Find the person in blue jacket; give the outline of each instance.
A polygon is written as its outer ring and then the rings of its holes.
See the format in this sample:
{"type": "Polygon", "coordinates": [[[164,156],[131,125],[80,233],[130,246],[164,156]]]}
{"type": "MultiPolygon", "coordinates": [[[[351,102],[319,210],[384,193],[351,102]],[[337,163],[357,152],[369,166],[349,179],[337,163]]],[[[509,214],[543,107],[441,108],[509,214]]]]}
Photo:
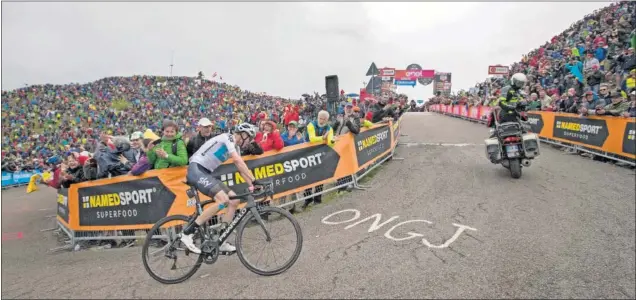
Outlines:
{"type": "Polygon", "coordinates": [[[298,123],[295,121],[290,121],[288,125],[287,126],[287,130],[281,134],[281,137],[284,143],[285,147],[303,143],[306,142],[304,138],[303,134],[298,131],[298,123]]]}

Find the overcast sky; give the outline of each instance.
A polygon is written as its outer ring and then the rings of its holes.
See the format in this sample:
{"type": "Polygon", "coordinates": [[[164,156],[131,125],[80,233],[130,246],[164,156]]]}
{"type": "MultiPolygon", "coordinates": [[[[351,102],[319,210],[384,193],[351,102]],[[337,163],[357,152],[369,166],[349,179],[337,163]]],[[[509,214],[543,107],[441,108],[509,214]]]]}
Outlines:
{"type": "MultiPolygon", "coordinates": [[[[298,98],[301,94],[314,91],[325,93],[325,76],[335,74],[339,77],[340,88],[356,94],[368,78],[364,76],[372,60],[380,68],[385,66],[401,69],[412,63],[419,63],[423,68],[452,73],[453,90],[466,89],[487,77],[487,65],[510,64],[596,9],[606,6],[608,2],[556,3],[201,3],[197,2],[185,3],[12,3],[2,2],[2,90],[13,89],[27,84],[89,82],[108,76],[129,76],[135,74],[168,75],[171,57],[174,50],[174,75],[194,76],[201,70],[209,77],[217,71],[227,83],[237,84],[246,89],[280,96],[298,98]]],[[[432,85],[412,87],[401,87],[399,91],[419,100],[432,96],[432,85]]]]}

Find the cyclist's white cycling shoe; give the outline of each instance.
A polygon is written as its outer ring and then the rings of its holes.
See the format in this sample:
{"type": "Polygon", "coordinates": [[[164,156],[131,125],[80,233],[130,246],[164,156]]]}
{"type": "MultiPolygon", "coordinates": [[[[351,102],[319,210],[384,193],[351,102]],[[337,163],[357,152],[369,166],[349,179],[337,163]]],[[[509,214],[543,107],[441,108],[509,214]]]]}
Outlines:
{"type": "Polygon", "coordinates": [[[219,251],[226,252],[234,252],[236,251],[236,247],[232,245],[227,242],[225,242],[219,247],[219,251]]]}
{"type": "Polygon", "coordinates": [[[193,238],[193,234],[185,235],[187,234],[182,234],[180,239],[183,244],[192,252],[196,254],[200,254],[201,252],[201,250],[197,247],[194,244],[193,238]]]}

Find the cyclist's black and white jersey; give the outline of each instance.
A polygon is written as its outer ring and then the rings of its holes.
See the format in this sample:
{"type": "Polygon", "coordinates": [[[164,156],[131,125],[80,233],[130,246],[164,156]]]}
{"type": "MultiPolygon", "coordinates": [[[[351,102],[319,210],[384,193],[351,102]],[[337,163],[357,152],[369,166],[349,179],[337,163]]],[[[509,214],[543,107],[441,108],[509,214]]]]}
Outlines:
{"type": "Polygon", "coordinates": [[[196,163],[202,166],[211,172],[212,172],[220,165],[229,159],[231,154],[237,151],[233,136],[227,133],[223,133],[212,138],[203,144],[192,156],[189,161],[192,163],[196,163]]]}

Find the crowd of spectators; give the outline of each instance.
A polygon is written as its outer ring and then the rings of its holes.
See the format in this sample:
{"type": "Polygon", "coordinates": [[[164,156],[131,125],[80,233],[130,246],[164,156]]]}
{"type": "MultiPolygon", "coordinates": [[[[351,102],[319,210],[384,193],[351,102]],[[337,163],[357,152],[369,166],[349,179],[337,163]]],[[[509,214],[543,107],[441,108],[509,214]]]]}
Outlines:
{"type": "Polygon", "coordinates": [[[3,118],[2,129],[3,171],[32,170],[51,170],[49,185],[56,188],[67,187],[74,183],[123,175],[139,175],[146,171],[187,165],[189,157],[206,141],[216,135],[229,131],[236,125],[243,122],[252,123],[257,129],[256,138],[241,149],[241,155],[260,155],[268,151],[278,151],[287,146],[308,142],[325,142],[333,146],[338,135],[359,132],[360,124],[369,125],[387,118],[395,118],[405,110],[406,99],[373,101],[347,100],[343,98],[330,118],[324,96],[304,94],[298,101],[254,93],[226,84],[195,77],[132,76],[107,78],[86,84],[50,85],[31,86],[11,91],[2,91],[3,118]],[[145,134],[149,130],[154,139],[145,134]]]}
{"type": "MultiPolygon", "coordinates": [[[[187,165],[190,157],[208,140],[216,135],[231,131],[235,125],[245,122],[252,124],[257,132],[255,138],[239,148],[240,155],[261,155],[268,151],[279,151],[285,147],[306,143],[324,143],[333,146],[341,135],[349,133],[357,134],[361,128],[392,118],[397,118],[408,109],[405,98],[374,101],[340,99],[335,111],[328,113],[325,96],[303,94],[302,99],[294,100],[254,93],[226,84],[195,77],[178,77],[135,76],[106,78],[89,84],[40,85],[2,92],[2,145],[3,171],[32,170],[45,170],[51,172],[46,184],[54,188],[68,188],[75,183],[124,175],[138,176],[149,170],[183,166],[187,165]]],[[[320,203],[323,185],[305,190],[305,207],[312,203],[320,203]]],[[[351,178],[341,178],[338,183],[352,182],[351,178]]]]}
{"type": "Polygon", "coordinates": [[[586,16],[558,35],[553,37],[542,46],[523,56],[520,62],[511,64],[509,75],[489,78],[466,91],[459,91],[456,95],[448,96],[437,95],[429,100],[428,104],[456,104],[473,106],[482,105],[497,106],[502,89],[509,84],[510,75],[521,72],[527,75],[528,83],[523,93],[529,103],[529,110],[559,111],[587,115],[608,115],[626,117],[636,117],[636,56],[634,52],[636,45],[636,1],[617,2],[586,16]]]}

